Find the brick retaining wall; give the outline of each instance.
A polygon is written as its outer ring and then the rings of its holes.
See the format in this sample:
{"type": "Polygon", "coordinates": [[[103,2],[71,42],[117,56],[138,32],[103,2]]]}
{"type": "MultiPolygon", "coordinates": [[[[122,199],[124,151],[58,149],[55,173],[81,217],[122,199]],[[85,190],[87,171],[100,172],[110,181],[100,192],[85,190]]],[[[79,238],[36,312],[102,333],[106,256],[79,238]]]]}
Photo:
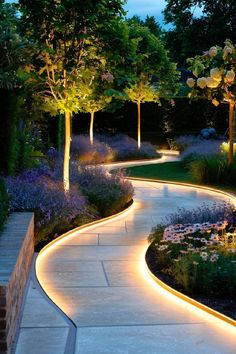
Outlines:
{"type": "Polygon", "coordinates": [[[3,231],[0,235],[0,354],[9,354],[11,351],[13,343],[19,323],[19,315],[22,303],[26,283],[34,251],[34,221],[32,213],[15,213],[11,214],[3,231]]]}

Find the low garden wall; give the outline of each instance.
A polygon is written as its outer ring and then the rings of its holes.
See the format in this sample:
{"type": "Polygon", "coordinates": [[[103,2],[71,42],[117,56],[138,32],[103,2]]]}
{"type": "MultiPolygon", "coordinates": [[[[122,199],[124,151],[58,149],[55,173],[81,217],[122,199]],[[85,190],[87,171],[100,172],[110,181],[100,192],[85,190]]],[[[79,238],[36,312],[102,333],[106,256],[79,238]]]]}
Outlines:
{"type": "Polygon", "coordinates": [[[3,231],[0,235],[0,354],[10,354],[19,323],[19,316],[24,294],[24,291],[34,251],[34,222],[33,213],[15,213],[11,214],[3,231]]]}

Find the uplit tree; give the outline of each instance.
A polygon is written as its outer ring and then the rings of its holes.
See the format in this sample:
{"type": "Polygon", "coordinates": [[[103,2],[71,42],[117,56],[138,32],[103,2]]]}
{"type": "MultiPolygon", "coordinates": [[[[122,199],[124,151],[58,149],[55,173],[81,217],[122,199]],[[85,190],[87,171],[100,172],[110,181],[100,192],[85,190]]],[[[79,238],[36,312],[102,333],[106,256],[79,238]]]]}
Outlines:
{"type": "Polygon", "coordinates": [[[157,88],[150,83],[149,80],[146,80],[140,76],[140,80],[132,85],[132,86],[126,89],[126,93],[129,98],[130,101],[136,103],[137,107],[137,137],[138,147],[140,150],[141,146],[141,104],[147,102],[154,102],[159,103],[159,96],[157,88]]]}
{"type": "Polygon", "coordinates": [[[87,53],[83,69],[80,73],[79,92],[80,90],[80,110],[90,114],[90,141],[93,145],[94,120],[96,112],[106,110],[113,111],[124,102],[127,97],[123,90],[132,80],[132,72],[131,65],[135,56],[136,42],[129,39],[129,29],[127,23],[121,19],[113,22],[109,29],[109,36],[106,36],[106,42],[100,42],[100,46],[93,46],[87,53]]]}
{"type": "Polygon", "coordinates": [[[236,93],[236,82],[235,78],[236,66],[236,47],[230,40],[226,40],[224,48],[217,46],[211,47],[210,50],[201,55],[188,59],[188,63],[191,65],[190,68],[194,76],[187,79],[187,84],[191,90],[188,96],[192,99],[206,99],[211,100],[214,105],[217,106],[221,103],[227,103],[229,106],[229,154],[228,161],[230,165],[233,161],[234,138],[233,119],[235,109],[236,93]]]}
{"type": "Polygon", "coordinates": [[[114,78],[112,74],[108,72],[104,72],[103,74],[94,72],[94,76],[89,69],[89,71],[83,70],[82,77],[79,86],[79,90],[85,94],[80,97],[80,110],[86,113],[90,113],[90,125],[89,129],[90,141],[91,145],[93,145],[94,135],[94,123],[95,113],[105,109],[112,101],[112,96],[106,93],[106,89],[110,89],[110,83],[113,83],[114,78]]]}
{"type": "Polygon", "coordinates": [[[39,0],[35,1],[27,0],[20,0],[20,9],[22,13],[21,20],[23,30],[32,38],[37,41],[42,49],[34,58],[34,68],[28,70],[35,74],[35,69],[40,68],[37,71],[38,78],[41,86],[36,96],[43,109],[53,115],[60,113],[64,114],[65,120],[65,141],[63,174],[64,186],[65,191],[69,191],[69,168],[70,152],[71,130],[71,115],[79,109],[78,77],[86,55],[88,48],[93,45],[99,46],[100,40],[105,42],[106,37],[110,35],[108,31],[112,22],[116,21],[117,17],[123,13],[123,0],[88,0],[84,1],[70,0],[65,1],[51,0],[39,0]]]}
{"type": "Polygon", "coordinates": [[[136,45],[136,52],[134,56],[132,65],[133,83],[127,87],[125,91],[131,102],[137,103],[137,133],[138,147],[140,150],[141,144],[141,104],[145,102],[160,102],[160,97],[169,97],[176,92],[177,85],[175,84],[178,77],[178,73],[176,69],[176,65],[169,60],[168,53],[161,40],[151,33],[149,29],[140,25],[134,21],[131,21],[130,26],[130,40],[135,41],[136,45]]]}

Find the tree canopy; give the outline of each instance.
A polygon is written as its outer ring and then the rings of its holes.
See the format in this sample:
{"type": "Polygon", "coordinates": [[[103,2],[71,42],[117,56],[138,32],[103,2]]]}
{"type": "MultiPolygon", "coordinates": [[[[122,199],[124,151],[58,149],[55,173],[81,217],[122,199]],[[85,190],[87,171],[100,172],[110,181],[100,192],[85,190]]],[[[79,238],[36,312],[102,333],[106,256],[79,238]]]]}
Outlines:
{"type": "Polygon", "coordinates": [[[177,86],[176,82],[178,75],[175,64],[170,61],[168,54],[161,39],[152,34],[149,28],[141,26],[137,21],[132,21],[129,23],[130,39],[136,43],[136,50],[132,66],[133,76],[133,83],[126,88],[126,93],[131,101],[136,103],[138,107],[138,146],[140,149],[141,143],[141,119],[140,104],[146,102],[159,102],[160,97],[171,95],[175,92],[177,86]]]}
{"type": "Polygon", "coordinates": [[[19,34],[18,27],[18,21],[15,8],[10,4],[6,4],[0,1],[0,87],[6,89],[10,89],[15,88],[18,82],[17,70],[24,60],[24,51],[26,40],[19,34]]]}
{"type": "Polygon", "coordinates": [[[166,23],[174,25],[175,26],[166,33],[166,37],[167,45],[170,50],[173,57],[180,65],[185,65],[186,58],[189,57],[194,56],[206,50],[211,46],[217,43],[222,46],[226,37],[235,42],[236,38],[236,34],[235,30],[236,26],[236,2],[232,0],[166,0],[167,4],[164,13],[166,23]],[[199,9],[201,9],[201,14],[197,16],[196,13],[200,13],[199,9]]]}

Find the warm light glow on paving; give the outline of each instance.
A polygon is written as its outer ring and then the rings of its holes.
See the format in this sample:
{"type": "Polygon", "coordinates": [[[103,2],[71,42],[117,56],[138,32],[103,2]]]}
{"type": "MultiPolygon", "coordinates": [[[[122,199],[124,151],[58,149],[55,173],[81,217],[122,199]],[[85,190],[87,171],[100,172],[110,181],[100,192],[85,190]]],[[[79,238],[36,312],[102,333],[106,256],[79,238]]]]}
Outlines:
{"type": "Polygon", "coordinates": [[[48,296],[67,316],[70,311],[70,304],[64,300],[60,293],[55,292],[53,288],[49,285],[47,285],[48,276],[45,270],[45,265],[51,258],[51,256],[58,246],[62,246],[64,242],[71,238],[75,237],[75,234],[84,233],[91,231],[95,228],[99,226],[103,226],[107,225],[111,221],[117,221],[126,216],[130,214],[134,214],[140,203],[135,200],[132,205],[126,210],[113,217],[109,217],[102,221],[95,222],[88,226],[83,227],[79,227],[79,228],[71,231],[52,242],[43,249],[42,249],[37,258],[35,263],[36,275],[40,284],[45,292],[48,296]]]}
{"type": "MultiPolygon", "coordinates": [[[[135,201],[132,206],[125,211],[113,217],[109,217],[102,221],[96,222],[84,227],[80,227],[64,235],[47,246],[41,251],[36,261],[36,273],[39,281],[44,290],[54,303],[56,303],[67,315],[71,313],[71,304],[67,301],[52,287],[47,283],[48,277],[47,273],[45,271],[45,266],[53,257],[53,252],[58,249],[57,247],[67,243],[66,242],[81,233],[86,233],[94,230],[99,227],[108,225],[120,220],[124,221],[129,215],[129,219],[135,216],[136,211],[141,210],[142,202],[135,201]]],[[[166,289],[165,289],[152,278],[147,267],[145,259],[145,255],[147,248],[147,243],[139,244],[141,250],[139,262],[140,264],[140,278],[142,278],[145,286],[145,282],[150,293],[156,292],[156,296],[162,298],[165,305],[168,303],[168,308],[170,308],[170,312],[178,310],[196,315],[196,322],[201,323],[206,323],[217,332],[222,335],[222,331],[224,331],[224,336],[229,336],[230,341],[230,335],[236,335],[236,327],[193,305],[180,298],[166,289]]],[[[191,188],[196,188],[200,192],[206,191],[210,195],[217,198],[221,195],[227,196],[232,203],[236,204],[236,198],[227,193],[213,190],[210,188],[204,187],[201,191],[201,188],[191,186],[191,188]]],[[[179,188],[182,186],[186,188],[183,184],[176,184],[179,188]]],[[[137,181],[141,182],[141,178],[137,181]]],[[[148,182],[151,184],[156,182],[148,182]]],[[[133,269],[133,271],[137,271],[137,269],[133,269]]]]}
{"type": "MultiPolygon", "coordinates": [[[[155,164],[159,163],[170,162],[171,160],[170,156],[166,156],[164,155],[160,158],[149,160],[145,159],[147,160],[132,161],[128,161],[116,163],[111,163],[103,165],[109,171],[118,168],[123,168],[135,166],[139,166],[155,164]]],[[[173,160],[177,160],[176,156],[174,157],[173,155],[173,160]]]]}
{"type": "Polygon", "coordinates": [[[189,311],[195,314],[199,318],[199,322],[207,322],[212,324],[216,329],[221,331],[224,330],[229,334],[226,335],[230,334],[236,336],[236,328],[231,324],[225,322],[225,321],[215,317],[215,316],[189,303],[168,291],[158,284],[151,276],[147,266],[145,258],[147,247],[144,247],[143,252],[141,256],[140,263],[140,271],[145,279],[149,284],[152,292],[156,290],[157,296],[164,296],[171,310],[175,310],[177,305],[178,306],[182,307],[184,311],[189,311]]]}

